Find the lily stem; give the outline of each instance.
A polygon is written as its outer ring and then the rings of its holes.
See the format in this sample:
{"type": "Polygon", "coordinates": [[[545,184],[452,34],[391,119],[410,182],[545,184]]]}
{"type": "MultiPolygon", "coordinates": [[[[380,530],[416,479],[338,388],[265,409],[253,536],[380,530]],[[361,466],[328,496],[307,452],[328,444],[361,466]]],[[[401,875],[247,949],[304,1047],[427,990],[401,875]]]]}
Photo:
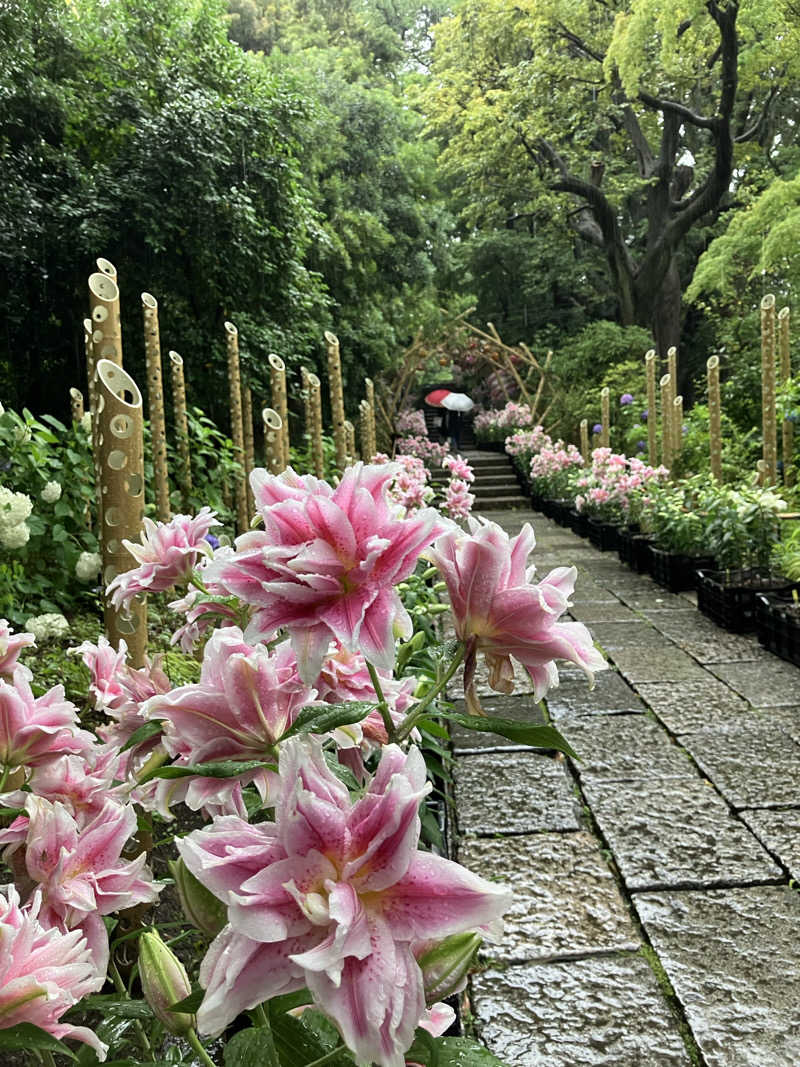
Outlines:
{"type": "Polygon", "coordinates": [[[343,1052],[347,1051],[345,1044],[341,1044],[330,1052],[310,1062],[306,1067],[320,1067],[331,1062],[343,1052]]]}
{"type": "Polygon", "coordinates": [[[367,664],[370,676],[378,701],[378,709],[380,713],[387,732],[389,744],[396,740],[396,730],[390,714],[387,702],[385,697],[377,670],[368,660],[367,664]]]}
{"type": "Polygon", "coordinates": [[[405,739],[431,704],[443,691],[456,672],[464,658],[466,645],[462,642],[446,673],[425,696],[420,703],[409,712],[396,730],[395,739],[400,742],[405,739]]]}
{"type": "Polygon", "coordinates": [[[186,1039],[193,1049],[199,1056],[205,1067],[216,1067],[213,1061],[208,1054],[199,1039],[193,1027],[186,1033],[186,1039]]]}

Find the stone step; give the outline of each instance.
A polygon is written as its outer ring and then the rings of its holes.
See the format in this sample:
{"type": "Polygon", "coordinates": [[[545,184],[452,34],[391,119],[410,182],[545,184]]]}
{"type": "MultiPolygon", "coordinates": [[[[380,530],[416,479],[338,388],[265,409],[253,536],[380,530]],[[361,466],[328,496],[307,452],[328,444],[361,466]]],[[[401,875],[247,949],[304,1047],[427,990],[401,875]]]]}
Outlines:
{"type": "MultiPolygon", "coordinates": [[[[484,491],[476,490],[472,487],[473,493],[477,502],[483,502],[490,499],[495,499],[518,498],[526,500],[520,492],[518,487],[505,487],[490,489],[484,491]]],[[[530,502],[526,501],[529,507],[530,502]]]]}
{"type": "Polygon", "coordinates": [[[521,510],[530,510],[530,501],[520,495],[515,496],[491,497],[483,497],[476,500],[473,511],[479,514],[485,511],[506,510],[514,509],[521,510]]]}

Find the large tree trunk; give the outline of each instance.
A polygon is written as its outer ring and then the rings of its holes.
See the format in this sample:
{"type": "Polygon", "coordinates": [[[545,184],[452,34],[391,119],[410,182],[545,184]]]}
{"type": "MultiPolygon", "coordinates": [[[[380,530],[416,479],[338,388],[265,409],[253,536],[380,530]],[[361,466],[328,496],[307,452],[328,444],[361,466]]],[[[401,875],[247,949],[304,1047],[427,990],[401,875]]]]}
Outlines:
{"type": "Polygon", "coordinates": [[[649,324],[652,330],[658,354],[661,359],[665,359],[668,349],[673,346],[678,347],[680,342],[682,289],[676,259],[673,255],[666,273],[653,301],[649,324]]]}

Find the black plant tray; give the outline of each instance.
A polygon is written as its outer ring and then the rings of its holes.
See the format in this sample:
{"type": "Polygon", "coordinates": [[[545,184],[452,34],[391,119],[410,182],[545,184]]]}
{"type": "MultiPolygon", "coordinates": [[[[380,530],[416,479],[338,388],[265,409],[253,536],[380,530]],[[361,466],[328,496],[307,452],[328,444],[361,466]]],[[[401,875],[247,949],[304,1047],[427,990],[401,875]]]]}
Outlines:
{"type": "Polygon", "coordinates": [[[721,571],[702,569],[697,582],[698,608],[721,627],[733,632],[748,632],[756,629],[756,598],[759,593],[773,592],[790,594],[796,584],[782,576],[751,569],[721,571]]]}
{"type": "Polygon", "coordinates": [[[569,513],[570,526],[574,533],[582,537],[589,537],[589,517],[584,513],[580,512],[573,508],[569,513]]]}
{"type": "Polygon", "coordinates": [[[651,569],[650,535],[640,533],[638,525],[618,527],[618,543],[617,550],[620,561],[627,564],[630,568],[640,573],[649,573],[651,569]]]}
{"type": "Polygon", "coordinates": [[[696,571],[703,568],[708,569],[714,567],[714,561],[709,557],[692,557],[677,553],[672,553],[657,548],[650,544],[650,572],[655,581],[673,593],[690,590],[696,587],[696,571]]]}
{"type": "Polygon", "coordinates": [[[760,642],[765,648],[791,663],[800,666],[800,608],[796,607],[791,593],[758,593],[756,597],[755,614],[757,634],[760,642]]]}
{"type": "Polygon", "coordinates": [[[593,545],[602,551],[617,551],[619,540],[618,535],[619,527],[615,523],[603,522],[589,517],[588,522],[588,538],[593,545]]]}

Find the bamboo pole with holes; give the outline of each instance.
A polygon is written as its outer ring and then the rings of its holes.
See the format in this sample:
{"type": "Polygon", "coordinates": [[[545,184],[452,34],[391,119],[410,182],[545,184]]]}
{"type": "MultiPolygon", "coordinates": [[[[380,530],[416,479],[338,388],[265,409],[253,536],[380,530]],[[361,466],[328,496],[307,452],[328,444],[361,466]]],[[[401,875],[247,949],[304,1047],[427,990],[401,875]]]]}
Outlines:
{"type": "Polygon", "coordinates": [[[714,355],[707,360],[708,404],[709,414],[710,463],[712,476],[719,482],[722,478],[722,444],[721,421],[721,401],[719,361],[719,355],[714,355]]]}
{"type": "Polygon", "coordinates": [[[307,441],[307,445],[310,451],[310,446],[312,430],[311,391],[309,381],[309,372],[305,366],[301,366],[300,370],[301,380],[301,395],[303,406],[303,420],[304,436],[307,441]]]}
{"type": "Polygon", "coordinates": [[[672,452],[673,435],[672,428],[672,416],[671,379],[669,373],[661,376],[660,383],[662,446],[662,462],[667,468],[671,468],[673,459],[672,452]]]}
{"type": "Polygon", "coordinates": [[[363,458],[367,461],[371,460],[377,452],[377,436],[375,410],[375,394],[374,383],[372,379],[367,377],[365,380],[365,397],[368,407],[366,411],[368,438],[367,442],[366,453],[363,458]]]}
{"type": "Polygon", "coordinates": [[[189,435],[183,358],[173,349],[169,353],[173,398],[173,407],[179,466],[179,483],[181,490],[184,508],[189,509],[188,497],[192,489],[192,482],[189,435]]]}
{"type": "MultiPolygon", "coordinates": [[[[104,503],[100,541],[102,552],[104,584],[108,585],[116,576],[136,566],[137,562],[123,544],[123,539],[138,541],[142,529],[144,513],[144,461],[142,396],[134,380],[118,364],[101,358],[96,366],[101,491],[104,503]]],[[[120,639],[126,640],[131,666],[143,667],[147,646],[147,609],[143,598],[134,600],[128,610],[117,609],[107,597],[104,604],[105,633],[114,648],[118,648],[120,639]]]]}
{"type": "Polygon", "coordinates": [[[657,428],[656,374],[656,351],[652,348],[644,355],[647,386],[647,422],[648,444],[648,461],[651,466],[656,466],[658,461],[657,428]]]}
{"type": "Polygon", "coordinates": [[[241,534],[249,528],[245,474],[244,433],[243,424],[241,382],[238,337],[238,330],[232,322],[225,322],[224,327],[226,332],[231,423],[231,435],[237,460],[240,465],[240,471],[235,478],[235,503],[238,529],[241,534]]]}
{"type": "Polygon", "coordinates": [[[122,367],[122,342],[119,303],[119,290],[115,280],[107,273],[97,272],[90,275],[88,283],[93,332],[92,337],[94,360],[107,359],[122,367]]]}
{"type": "Polygon", "coordinates": [[[683,407],[683,399],[682,395],[678,395],[673,399],[672,422],[672,446],[673,460],[676,460],[680,455],[682,447],[683,407]]]}
{"type": "Polygon", "coordinates": [[[359,404],[359,437],[361,444],[361,452],[365,462],[368,462],[372,455],[370,448],[370,434],[368,422],[369,406],[367,399],[362,399],[359,404]]]}
{"type": "MultiPolygon", "coordinates": [[[[790,311],[789,307],[783,307],[778,314],[778,326],[780,361],[780,379],[782,385],[791,377],[790,324],[790,311]]],[[[785,418],[782,423],[782,444],[783,478],[785,485],[790,486],[794,484],[793,452],[794,432],[794,424],[785,418]]]]}
{"type": "Polygon", "coordinates": [[[69,390],[71,413],[71,419],[73,423],[80,423],[84,414],[84,401],[82,391],[72,386],[69,390]]]}
{"type": "Polygon", "coordinates": [[[357,460],[357,456],[355,438],[355,429],[353,425],[349,420],[345,420],[344,426],[345,430],[346,451],[347,457],[347,464],[351,465],[357,460]]]}
{"type": "Polygon", "coordinates": [[[580,450],[583,457],[584,461],[588,461],[590,453],[590,449],[588,425],[588,420],[585,418],[580,421],[580,450]]]}
{"type": "Polygon", "coordinates": [[[600,447],[609,447],[610,443],[610,391],[608,386],[601,389],[601,424],[600,447]]]}
{"type": "Polygon", "coordinates": [[[160,340],[157,299],[149,293],[143,292],[141,296],[144,326],[146,370],[154,481],[157,519],[167,523],[170,518],[169,488],[167,462],[166,432],[160,340]]]}
{"type": "Polygon", "coordinates": [[[310,394],[310,407],[312,416],[311,439],[311,453],[314,472],[318,478],[324,478],[325,472],[322,423],[321,386],[320,378],[315,373],[308,373],[308,379],[310,394]]]}
{"type": "Polygon", "coordinates": [[[282,446],[282,428],[280,415],[272,408],[266,407],[262,409],[262,421],[264,434],[265,456],[265,464],[269,472],[274,475],[280,474],[284,469],[282,446]]]}
{"type": "Polygon", "coordinates": [[[250,385],[244,385],[242,389],[243,431],[247,503],[248,516],[253,517],[255,510],[255,503],[250,478],[255,466],[254,437],[252,400],[250,385]]]}
{"type": "Polygon", "coordinates": [[[325,337],[327,348],[329,387],[333,424],[333,434],[335,450],[336,463],[341,471],[347,464],[347,449],[341,365],[339,339],[330,331],[325,331],[325,337]]]}
{"type": "Polygon", "coordinates": [[[290,447],[288,417],[287,389],[285,363],[277,354],[271,353],[268,357],[270,369],[270,378],[272,407],[277,412],[281,419],[282,450],[284,466],[288,466],[290,459],[290,447]]]}
{"type": "Polygon", "coordinates": [[[761,302],[762,372],[762,418],[763,440],[763,458],[765,466],[765,484],[774,485],[777,480],[777,435],[775,390],[776,392],[775,327],[775,298],[773,294],[766,294],[761,302]]]}

